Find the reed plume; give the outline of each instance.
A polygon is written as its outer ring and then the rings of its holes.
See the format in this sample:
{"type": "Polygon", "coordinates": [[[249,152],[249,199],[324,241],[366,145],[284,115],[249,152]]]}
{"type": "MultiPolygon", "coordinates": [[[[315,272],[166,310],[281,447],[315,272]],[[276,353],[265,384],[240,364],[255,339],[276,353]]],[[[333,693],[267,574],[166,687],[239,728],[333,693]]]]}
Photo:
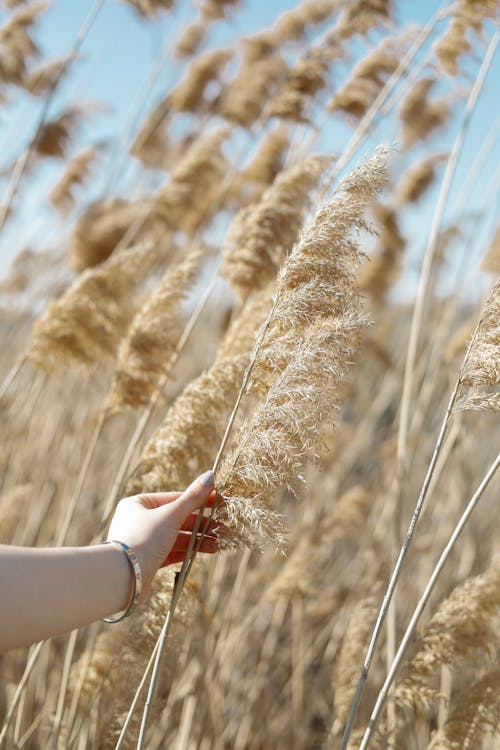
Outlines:
{"type": "Polygon", "coordinates": [[[363,266],[360,281],[361,289],[366,292],[376,304],[383,305],[390,289],[398,279],[401,273],[403,256],[406,245],[406,241],[399,228],[397,212],[392,206],[378,202],[374,204],[373,210],[377,227],[380,227],[379,238],[375,251],[363,266]]]}
{"type": "Polygon", "coordinates": [[[29,61],[38,56],[39,52],[38,48],[30,33],[30,29],[37,21],[40,14],[47,9],[47,3],[35,3],[25,8],[21,8],[12,13],[7,20],[0,28],[0,82],[18,85],[23,85],[29,61]]]}
{"type": "Polygon", "coordinates": [[[303,2],[296,8],[284,12],[278,19],[274,25],[273,32],[279,45],[289,41],[295,41],[301,39],[310,28],[323,23],[329,19],[335,11],[339,8],[340,4],[337,0],[303,0],[303,2]]]}
{"type": "Polygon", "coordinates": [[[170,112],[168,96],[159,102],[147,116],[141,126],[130,148],[130,153],[141,161],[144,166],[156,169],[165,169],[168,165],[167,154],[169,143],[166,120],[170,112]]]}
{"type": "Polygon", "coordinates": [[[330,111],[341,111],[350,116],[359,119],[365,114],[383,87],[387,76],[394,72],[399,65],[402,48],[402,39],[386,38],[355,66],[351,77],[337,92],[327,106],[330,111]]]}
{"type": "Polygon", "coordinates": [[[157,263],[160,251],[150,243],[145,242],[125,250],[110,258],[99,267],[85,270],[62,296],[50,304],[44,313],[35,323],[27,357],[39,367],[47,372],[78,364],[88,369],[113,356],[123,335],[135,312],[134,294],[141,282],[157,263]]]}
{"type": "Polygon", "coordinates": [[[226,65],[231,58],[233,53],[228,49],[215,49],[204,53],[192,61],[184,77],[180,82],[167,96],[166,103],[169,109],[178,112],[197,112],[205,103],[205,91],[209,83],[218,79],[222,74],[226,65]]]}
{"type": "Polygon", "coordinates": [[[274,116],[294,120],[298,122],[308,122],[308,110],[314,102],[315,95],[326,86],[329,65],[332,59],[341,57],[343,53],[336,39],[332,36],[329,41],[322,45],[310,48],[302,59],[293,67],[289,70],[287,78],[277,96],[270,105],[269,116],[274,116]]]}
{"type": "Polygon", "coordinates": [[[98,153],[96,147],[89,147],[76,154],[67,165],[65,170],[59,180],[50,192],[49,197],[50,201],[61,213],[66,214],[74,207],[76,199],[73,190],[83,184],[89,176],[97,158],[98,153]]]}
{"type": "Polygon", "coordinates": [[[78,220],[72,231],[69,254],[70,265],[73,270],[79,272],[104,262],[113,252],[118,245],[125,237],[130,228],[142,219],[148,218],[148,223],[136,232],[140,239],[150,239],[159,241],[165,232],[164,222],[153,212],[150,201],[142,200],[131,203],[119,198],[108,198],[92,203],[78,220]]]}
{"type": "Polygon", "coordinates": [[[175,348],[181,332],[180,304],[189,292],[199,270],[202,253],[201,247],[196,247],[188,253],[184,260],[166,271],[158,286],[150,295],[133,320],[126,336],[121,343],[114,377],[105,408],[108,414],[116,414],[125,407],[137,408],[148,403],[175,348]]]}
{"type": "Polygon", "coordinates": [[[404,148],[408,148],[418,141],[423,140],[445,124],[450,114],[450,106],[444,98],[429,101],[429,94],[436,82],[433,78],[424,77],[418,80],[403,100],[400,111],[400,116],[402,124],[402,140],[404,148]]]}
{"type": "Polygon", "coordinates": [[[270,185],[284,166],[287,151],[290,145],[289,132],[286,126],[281,125],[269,131],[260,144],[257,152],[249,164],[241,171],[239,188],[242,192],[247,183],[253,183],[255,192],[250,196],[256,199],[259,198],[264,188],[270,185]]]}
{"type": "Polygon", "coordinates": [[[123,0],[133,7],[136,12],[141,16],[148,19],[156,16],[159,12],[172,9],[175,0],[123,0]]]}
{"type": "Polygon", "coordinates": [[[454,671],[472,666],[476,671],[497,653],[498,616],[500,609],[500,560],[496,557],[489,568],[482,574],[467,580],[456,588],[438,607],[424,631],[415,654],[406,666],[406,676],[394,693],[398,705],[412,706],[415,710],[426,705],[436,696],[437,688],[434,683],[439,666],[446,665],[454,671]]]}
{"type": "Polygon", "coordinates": [[[235,530],[238,542],[245,538],[248,545],[253,546],[263,539],[271,540],[279,546],[283,543],[282,521],[271,508],[272,498],[282,486],[296,493],[302,482],[301,469],[307,459],[318,454],[321,441],[321,419],[331,413],[337,401],[337,389],[346,374],[357,347],[361,327],[366,324],[355,282],[359,253],[353,233],[368,227],[363,214],[373,195],[382,188],[386,178],[384,153],[379,153],[343,181],[329,204],[321,208],[289,255],[278,277],[278,288],[271,314],[261,335],[263,339],[254,356],[249,391],[262,397],[261,403],[253,409],[253,416],[240,430],[233,451],[226,456],[217,474],[216,489],[225,502],[215,513],[229,531],[225,542],[230,543],[230,530],[235,530]]]}
{"type": "Polygon", "coordinates": [[[459,0],[450,7],[450,14],[453,16],[451,22],[442,37],[435,42],[435,52],[441,66],[448,75],[455,76],[459,73],[458,58],[472,50],[472,46],[468,38],[468,32],[472,30],[481,34],[484,21],[489,18],[498,18],[498,4],[493,0],[475,0],[471,3],[466,0],[459,0]]]}
{"type": "Polygon", "coordinates": [[[495,736],[500,725],[500,670],[494,668],[483,677],[468,687],[458,703],[451,712],[443,727],[436,733],[428,747],[428,750],[472,750],[483,746],[483,738],[490,736],[495,736]]]}
{"type": "Polygon", "coordinates": [[[234,219],[225,242],[221,272],[237,292],[241,299],[246,299],[253,289],[261,287],[274,277],[284,256],[291,250],[300,229],[306,212],[311,205],[312,197],[311,192],[317,184],[331,161],[328,157],[311,156],[279,173],[272,185],[267,189],[259,202],[241,210],[234,219]]]}
{"type": "Polygon", "coordinates": [[[228,10],[238,4],[239,0],[203,0],[200,10],[201,15],[204,20],[213,21],[219,20],[225,18],[228,10]]]}
{"type": "Polygon", "coordinates": [[[459,375],[459,386],[462,392],[459,404],[460,408],[478,408],[498,410],[500,403],[500,395],[484,392],[484,388],[496,388],[500,383],[500,278],[498,278],[483,308],[477,328],[472,340],[470,350],[459,375]],[[467,392],[467,388],[471,388],[471,392],[467,392]]]}
{"type": "Polygon", "coordinates": [[[397,205],[402,205],[410,203],[416,203],[432,183],[435,178],[437,168],[446,158],[446,154],[433,154],[430,156],[426,157],[404,172],[397,190],[395,200],[397,205]]]}
{"type": "Polygon", "coordinates": [[[347,39],[357,34],[364,36],[373,28],[381,24],[386,25],[392,23],[392,4],[390,0],[353,0],[347,5],[343,7],[341,16],[336,27],[337,32],[340,38],[347,39]]]}
{"type": "Polygon", "coordinates": [[[181,36],[177,41],[175,47],[174,52],[175,58],[183,58],[192,56],[199,50],[205,38],[206,32],[205,26],[200,22],[195,22],[186,27],[186,28],[181,36]]]}
{"type": "Polygon", "coordinates": [[[194,141],[195,142],[173,170],[166,185],[157,192],[154,198],[156,212],[163,220],[168,228],[181,229],[189,235],[194,233],[209,218],[212,207],[216,205],[220,197],[220,186],[228,170],[228,163],[222,152],[222,144],[229,134],[227,128],[220,128],[194,141]]]}
{"type": "Polygon", "coordinates": [[[64,111],[54,119],[44,123],[39,131],[34,144],[34,151],[37,156],[46,157],[64,158],[68,145],[73,137],[82,117],[82,110],[77,107],[73,107],[64,111]]]}
{"type": "Polygon", "coordinates": [[[223,88],[218,98],[215,102],[215,112],[226,119],[248,129],[259,118],[265,106],[277,92],[281,83],[286,79],[287,65],[283,58],[278,54],[271,54],[259,59],[248,59],[244,60],[235,78],[223,88]]]}
{"type": "Polygon", "coordinates": [[[53,87],[68,64],[69,58],[65,57],[60,59],[52,60],[40,66],[24,77],[22,87],[31,94],[35,96],[40,96],[50,91],[53,87]]]}
{"type": "Polygon", "coordinates": [[[231,325],[219,347],[216,359],[212,366],[189,384],[172,405],[165,418],[146,446],[135,469],[127,484],[127,493],[160,491],[166,487],[181,487],[187,485],[197,467],[201,470],[212,462],[216,447],[222,436],[229,412],[234,401],[244,370],[247,365],[256,330],[264,319],[270,303],[272,288],[267,288],[254,295],[231,325]]]}

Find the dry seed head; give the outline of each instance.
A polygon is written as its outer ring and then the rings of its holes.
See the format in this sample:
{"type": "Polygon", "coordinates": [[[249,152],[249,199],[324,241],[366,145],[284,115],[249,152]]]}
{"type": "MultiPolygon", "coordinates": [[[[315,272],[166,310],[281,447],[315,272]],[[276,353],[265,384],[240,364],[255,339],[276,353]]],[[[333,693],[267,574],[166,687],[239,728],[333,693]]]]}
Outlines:
{"type": "Polygon", "coordinates": [[[170,111],[168,97],[161,100],[147,116],[144,121],[139,130],[130,149],[130,153],[137,158],[147,167],[158,169],[167,167],[168,134],[167,133],[166,121],[170,111]]]}
{"type": "Polygon", "coordinates": [[[250,62],[244,62],[237,75],[232,81],[223,88],[219,97],[215,103],[216,113],[230,121],[245,127],[250,127],[260,116],[264,107],[276,93],[281,82],[286,78],[287,66],[283,58],[277,54],[250,62]]]}
{"type": "Polygon", "coordinates": [[[0,28],[0,80],[6,83],[11,83],[17,85],[22,85],[26,75],[28,63],[31,58],[38,56],[38,47],[31,37],[29,29],[38,20],[38,16],[47,9],[47,4],[41,3],[35,3],[27,7],[14,12],[0,28]]]}
{"type": "Polygon", "coordinates": [[[373,28],[381,24],[387,25],[392,22],[392,3],[388,0],[351,0],[344,8],[336,28],[340,38],[347,39],[356,34],[365,35],[373,28]]]}
{"type": "Polygon", "coordinates": [[[400,56],[406,40],[406,34],[397,39],[389,38],[383,39],[381,43],[359,62],[354,69],[351,77],[335,95],[327,106],[329,110],[339,110],[356,118],[362,117],[369,108],[383,87],[387,76],[394,72],[400,61],[400,56]]]}
{"type": "Polygon", "coordinates": [[[28,358],[42,369],[50,372],[58,368],[77,364],[90,368],[113,355],[135,311],[133,293],[158,260],[158,249],[148,243],[141,243],[112,257],[99,268],[85,270],[62,296],[50,304],[45,312],[35,323],[30,347],[27,353],[28,358]]]}
{"type": "Polygon", "coordinates": [[[135,317],[120,346],[117,365],[106,407],[108,414],[115,414],[127,406],[134,408],[147,404],[157,387],[162,374],[167,366],[178,342],[181,326],[179,306],[188,293],[199,270],[202,254],[201,247],[196,247],[187,254],[185,260],[167,270],[158,286],[150,295],[135,317]]]}
{"type": "Polygon", "coordinates": [[[267,189],[258,203],[243,209],[237,214],[229,231],[225,244],[221,272],[237,292],[244,300],[254,288],[261,287],[275,275],[283,257],[290,251],[301,227],[305,213],[311,204],[311,192],[332,160],[327,157],[311,156],[279,173],[272,185],[267,189]]]}
{"type": "Polygon", "coordinates": [[[200,10],[200,14],[204,20],[213,21],[222,19],[226,17],[227,9],[232,7],[238,4],[239,0],[203,0],[200,10]]]}
{"type": "Polygon", "coordinates": [[[45,123],[41,129],[36,139],[34,146],[35,152],[38,156],[45,157],[53,157],[64,158],[66,150],[78,127],[82,118],[83,111],[77,107],[73,107],[68,109],[56,118],[45,123]]]}
{"type": "Polygon", "coordinates": [[[273,30],[279,45],[289,41],[298,40],[302,38],[309,28],[322,23],[329,19],[334,12],[339,8],[340,3],[336,0],[304,0],[297,8],[284,12],[278,19],[274,25],[273,30]]]}
{"type": "Polygon", "coordinates": [[[379,238],[375,252],[366,262],[363,267],[360,279],[360,287],[378,304],[384,304],[389,290],[399,278],[402,266],[403,255],[406,245],[406,241],[399,228],[397,214],[393,207],[380,203],[375,203],[373,207],[375,222],[379,230],[379,238]]]}
{"type": "Polygon", "coordinates": [[[173,170],[166,185],[157,192],[154,200],[158,214],[165,222],[167,227],[184,230],[187,234],[192,234],[210,218],[210,211],[220,198],[220,187],[228,170],[228,163],[222,152],[222,144],[229,134],[227,128],[221,128],[196,140],[173,170]]]}
{"type": "Polygon", "coordinates": [[[141,16],[148,19],[156,16],[159,12],[172,9],[175,0],[121,0],[132,6],[137,12],[141,16]]]}
{"type": "Polygon", "coordinates": [[[261,402],[235,439],[235,448],[225,458],[217,474],[216,489],[226,502],[215,513],[229,529],[235,528],[238,543],[244,536],[251,547],[262,538],[271,540],[279,546],[283,543],[282,521],[270,507],[274,493],[283,486],[295,492],[301,484],[301,469],[306,460],[318,455],[321,441],[320,425],[337,403],[337,389],[355,355],[361,328],[365,323],[355,283],[355,272],[359,264],[359,252],[352,234],[367,226],[363,215],[371,198],[386,182],[385,152],[381,151],[344,180],[330,203],[319,211],[289,255],[279,275],[276,298],[261,347],[256,351],[249,390],[262,396],[261,402]]]}
{"type": "Polygon", "coordinates": [[[433,737],[432,750],[472,750],[483,746],[483,738],[495,735],[500,725],[500,669],[493,669],[475,683],[467,688],[460,702],[452,710],[445,723],[433,737]]]}
{"type": "Polygon", "coordinates": [[[40,96],[51,90],[72,58],[65,57],[57,60],[53,60],[40,66],[26,76],[23,82],[23,88],[35,96],[40,96]]]}
{"type": "Polygon", "coordinates": [[[207,52],[192,60],[183,79],[170,93],[167,98],[168,105],[172,110],[182,112],[194,112],[200,108],[204,102],[204,96],[207,85],[221,76],[226,65],[232,56],[232,50],[216,49],[207,52]]]}
{"type": "Polygon", "coordinates": [[[138,226],[135,238],[144,239],[149,239],[158,241],[165,237],[165,226],[151,210],[151,204],[147,201],[140,201],[133,203],[129,203],[119,198],[111,198],[98,201],[92,204],[78,220],[73,230],[70,247],[70,265],[73,270],[79,272],[87,268],[95,266],[105,261],[113,252],[132,226],[138,226]],[[147,223],[139,229],[138,224],[147,217],[147,223]]]}
{"type": "Polygon", "coordinates": [[[206,31],[205,26],[199,22],[195,22],[187,26],[180,38],[177,40],[174,52],[175,57],[180,59],[194,55],[199,49],[205,37],[206,31]]]}
{"type": "Polygon", "coordinates": [[[462,386],[496,386],[500,384],[500,276],[496,282],[482,310],[477,332],[468,357],[460,373],[459,379],[462,386]]]}
{"type": "Polygon", "coordinates": [[[269,108],[269,115],[304,122],[308,121],[306,110],[313,102],[315,96],[324,87],[326,83],[329,64],[334,57],[339,57],[343,54],[338,44],[333,37],[330,42],[310,49],[306,54],[294,67],[290,69],[286,80],[278,95],[269,108]]]}
{"type": "Polygon", "coordinates": [[[450,14],[454,17],[442,37],[435,42],[434,46],[440,65],[448,75],[455,76],[459,73],[458,58],[462,55],[472,50],[472,46],[467,36],[470,29],[480,33],[485,20],[489,18],[498,18],[498,3],[494,0],[458,0],[450,9],[450,14]]]}
{"type": "Polygon", "coordinates": [[[435,84],[435,80],[431,78],[420,78],[413,86],[402,102],[400,113],[402,125],[402,140],[404,148],[408,148],[418,141],[426,138],[436,130],[444,125],[448,119],[450,112],[450,105],[443,99],[430,101],[428,97],[431,90],[435,84]]]}
{"type": "Polygon", "coordinates": [[[283,167],[286,154],[290,142],[288,128],[284,126],[278,126],[266,134],[260,145],[256,154],[248,166],[244,168],[242,175],[243,179],[268,186],[267,185],[271,184],[283,167]]]}
{"type": "Polygon", "coordinates": [[[192,479],[193,474],[212,464],[215,457],[216,448],[222,437],[228,416],[237,394],[243,373],[247,365],[256,330],[263,321],[269,307],[272,291],[270,287],[253,296],[228,330],[219,348],[215,362],[210,369],[188,384],[169,410],[163,422],[148,442],[127,485],[127,493],[161,491],[165,486],[176,487],[187,486],[192,479]]]}
{"type": "Polygon", "coordinates": [[[446,159],[448,155],[438,153],[427,157],[408,169],[404,174],[398,187],[395,200],[398,205],[417,202],[434,180],[436,173],[437,167],[443,163],[446,159]]]}
{"type": "Polygon", "coordinates": [[[486,660],[498,651],[498,636],[500,605],[500,560],[496,557],[486,572],[481,575],[468,579],[454,590],[448,598],[441,602],[424,631],[416,653],[406,666],[407,675],[395,692],[397,703],[417,707],[426,704],[435,691],[432,681],[441,665],[446,665],[455,670],[463,668],[468,664],[478,668],[486,660]]]}
{"type": "Polygon", "coordinates": [[[64,172],[49,194],[49,198],[52,204],[60,211],[64,214],[68,213],[73,207],[75,203],[75,197],[73,193],[74,188],[81,184],[88,178],[98,156],[98,152],[96,148],[90,147],[75,155],[67,165],[64,172]]]}

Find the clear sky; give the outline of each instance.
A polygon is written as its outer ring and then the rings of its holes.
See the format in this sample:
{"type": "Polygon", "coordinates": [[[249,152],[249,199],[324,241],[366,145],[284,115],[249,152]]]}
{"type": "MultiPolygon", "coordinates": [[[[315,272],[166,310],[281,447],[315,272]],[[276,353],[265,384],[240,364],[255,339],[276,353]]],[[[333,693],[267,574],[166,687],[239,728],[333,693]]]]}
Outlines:
{"type": "MultiPolygon", "coordinates": [[[[195,17],[195,2],[178,0],[173,12],[160,14],[155,20],[145,21],[127,4],[118,0],[106,0],[82,48],[80,56],[56,98],[52,110],[55,114],[64,106],[82,100],[89,103],[89,112],[70,153],[92,143],[122,138],[131,123],[131,116],[144,90],[144,86],[163,49],[164,59],[156,84],[150,91],[143,114],[182,75],[183,65],[175,60],[171,51],[182,30],[195,17]]],[[[69,229],[49,206],[46,195],[64,168],[59,160],[46,160],[21,187],[17,202],[17,214],[8,224],[0,238],[0,274],[5,271],[9,259],[26,245],[49,246],[61,241],[69,229]]],[[[53,0],[51,6],[40,18],[35,34],[44,60],[64,56],[70,49],[95,0],[53,0]]],[[[499,108],[500,53],[497,53],[472,122],[458,167],[450,202],[450,213],[460,188],[465,182],[483,142],[494,125],[499,108]]],[[[11,88],[0,114],[0,167],[5,167],[21,153],[32,133],[41,102],[11,88]]],[[[207,41],[208,47],[227,45],[240,36],[251,34],[272,24],[280,13],[298,5],[290,0],[244,0],[230,14],[228,19],[214,25],[207,41]]],[[[471,211],[482,210],[486,204],[491,207],[489,217],[482,230],[487,238],[495,222],[494,203],[485,193],[487,185],[498,185],[497,167],[500,162],[500,145],[497,138],[478,179],[468,207],[471,211]]],[[[395,4],[396,25],[403,27],[415,22],[425,24],[440,4],[431,0],[404,0],[395,4]]],[[[321,151],[339,153],[348,139],[349,131],[340,119],[324,118],[318,146],[321,151]]],[[[396,136],[394,118],[383,119],[361,150],[360,155],[367,153],[381,141],[392,145],[396,136]]],[[[459,125],[464,104],[459,104],[449,127],[433,141],[432,150],[448,150],[459,125]]],[[[103,175],[97,178],[84,200],[97,196],[110,169],[116,169],[116,149],[107,156],[103,175]]],[[[421,235],[424,243],[426,222],[421,211],[415,219],[409,218],[406,230],[421,235]]],[[[332,87],[350,72],[351,63],[336,66],[332,76],[332,87]]],[[[467,91],[470,81],[463,75],[453,86],[457,97],[467,91]]],[[[465,65],[472,71],[476,71],[485,42],[477,45],[476,56],[465,65]]],[[[128,193],[131,187],[121,171],[122,179],[115,184],[115,190],[128,193]]],[[[373,45],[379,39],[376,32],[369,37],[368,43],[373,45]]],[[[5,191],[7,182],[5,178],[0,182],[1,196],[5,191]]],[[[427,208],[429,221],[432,210],[432,198],[427,208]]],[[[0,21],[8,15],[5,11],[0,11],[0,21]]],[[[492,36],[490,23],[486,41],[492,36]]]]}

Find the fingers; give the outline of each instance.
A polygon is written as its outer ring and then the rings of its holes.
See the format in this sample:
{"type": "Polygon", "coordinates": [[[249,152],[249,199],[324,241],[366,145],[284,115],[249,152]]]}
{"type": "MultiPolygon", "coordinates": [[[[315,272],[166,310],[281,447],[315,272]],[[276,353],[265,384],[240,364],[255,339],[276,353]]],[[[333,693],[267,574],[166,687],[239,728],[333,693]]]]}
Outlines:
{"type": "Polygon", "coordinates": [[[207,506],[210,497],[213,491],[213,471],[207,471],[199,477],[175,500],[171,502],[169,509],[174,512],[174,516],[180,527],[189,515],[196,510],[207,506]]]}
{"type": "MultiPolygon", "coordinates": [[[[219,523],[208,518],[203,518],[197,530],[197,533],[208,533],[212,531],[218,527],[219,523]]],[[[194,513],[189,515],[185,521],[181,524],[180,530],[185,531],[193,531],[199,515],[194,513]]]]}
{"type": "MultiPolygon", "coordinates": [[[[191,534],[179,534],[173,547],[162,564],[162,567],[171,564],[183,561],[185,557],[191,538],[191,534]]],[[[203,553],[212,554],[218,551],[218,542],[216,538],[212,537],[203,537],[201,541],[198,551],[203,553]]],[[[195,549],[198,545],[198,540],[195,547],[195,549]]]]}
{"type": "Polygon", "coordinates": [[[181,496],[182,492],[177,491],[173,492],[145,493],[138,494],[134,499],[140,502],[141,505],[146,508],[151,509],[157,508],[171,503],[181,496]]]}

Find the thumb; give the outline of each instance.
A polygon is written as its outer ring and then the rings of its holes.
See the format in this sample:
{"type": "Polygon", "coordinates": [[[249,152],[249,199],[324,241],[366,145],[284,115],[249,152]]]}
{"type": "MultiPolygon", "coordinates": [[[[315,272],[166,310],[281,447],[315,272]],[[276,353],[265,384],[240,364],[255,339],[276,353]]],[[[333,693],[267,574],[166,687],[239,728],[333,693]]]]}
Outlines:
{"type": "Polygon", "coordinates": [[[189,514],[196,510],[201,508],[206,505],[214,486],[214,473],[210,470],[204,473],[191,483],[187,489],[175,500],[167,506],[171,512],[176,523],[180,526],[189,514]]]}

